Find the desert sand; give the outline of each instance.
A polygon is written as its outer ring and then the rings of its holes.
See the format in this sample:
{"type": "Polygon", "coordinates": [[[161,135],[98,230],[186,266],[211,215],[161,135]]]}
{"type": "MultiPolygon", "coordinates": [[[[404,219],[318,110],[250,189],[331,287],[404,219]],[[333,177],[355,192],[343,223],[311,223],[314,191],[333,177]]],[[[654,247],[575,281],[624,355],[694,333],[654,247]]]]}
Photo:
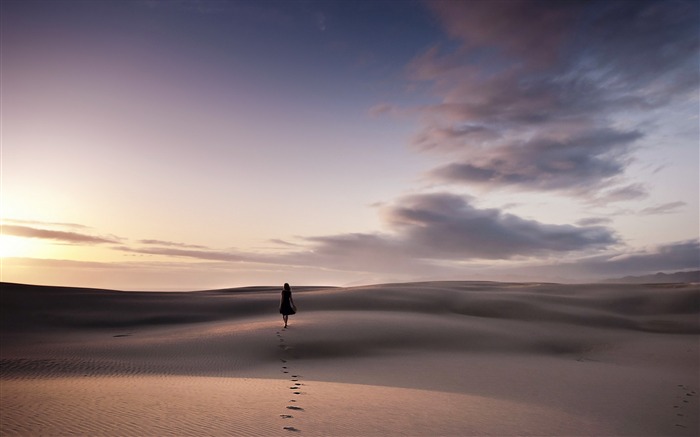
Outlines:
{"type": "Polygon", "coordinates": [[[326,436],[358,435],[483,436],[540,435],[573,436],[700,436],[700,284],[599,284],[577,285],[480,282],[428,282],[344,288],[292,287],[299,310],[286,330],[277,311],[280,287],[264,287],[180,293],[149,293],[2,284],[0,324],[0,435],[183,436],[187,435],[326,436]]]}

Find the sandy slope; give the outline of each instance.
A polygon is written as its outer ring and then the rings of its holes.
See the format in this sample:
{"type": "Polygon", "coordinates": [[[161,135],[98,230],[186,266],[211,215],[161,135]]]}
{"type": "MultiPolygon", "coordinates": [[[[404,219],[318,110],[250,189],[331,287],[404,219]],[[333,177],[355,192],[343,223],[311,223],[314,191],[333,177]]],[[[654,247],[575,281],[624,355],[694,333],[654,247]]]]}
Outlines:
{"type": "Polygon", "coordinates": [[[433,282],[336,289],[293,289],[300,312],[291,318],[290,329],[282,329],[277,310],[279,291],[263,287],[190,293],[127,293],[110,291],[1,285],[1,435],[584,435],[699,435],[700,285],[599,285],[511,284],[481,282],[433,282]]]}

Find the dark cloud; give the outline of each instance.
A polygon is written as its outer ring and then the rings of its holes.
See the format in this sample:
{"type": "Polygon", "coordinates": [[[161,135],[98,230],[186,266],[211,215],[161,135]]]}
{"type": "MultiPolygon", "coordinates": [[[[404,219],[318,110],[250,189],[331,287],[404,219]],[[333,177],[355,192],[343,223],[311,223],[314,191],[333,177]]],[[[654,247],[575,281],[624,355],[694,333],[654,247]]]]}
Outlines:
{"type": "Polygon", "coordinates": [[[620,174],[624,169],[627,153],[631,144],[642,135],[638,131],[622,132],[610,129],[602,129],[571,138],[564,138],[557,140],[549,138],[538,138],[519,144],[508,144],[489,151],[482,157],[473,158],[470,162],[452,163],[432,171],[431,176],[442,181],[489,185],[515,185],[532,189],[555,190],[578,190],[598,185],[620,174]]]}
{"type": "Polygon", "coordinates": [[[526,219],[494,209],[478,209],[459,196],[444,193],[411,196],[400,200],[399,204],[388,208],[385,212],[386,221],[402,236],[404,246],[415,255],[423,257],[464,260],[471,259],[507,259],[515,257],[529,257],[559,252],[580,251],[590,249],[601,249],[616,243],[616,238],[609,229],[599,226],[580,227],[568,225],[554,225],[526,219]]]}
{"type": "MultiPolygon", "coordinates": [[[[428,3],[449,34],[457,43],[456,48],[435,47],[413,60],[410,70],[415,79],[431,84],[439,102],[423,108],[424,126],[413,140],[420,148],[451,154],[451,163],[435,169],[430,175],[443,182],[511,187],[532,190],[565,190],[592,195],[575,187],[582,185],[589,190],[603,191],[620,183],[634,151],[632,144],[644,137],[652,126],[621,128],[617,118],[632,112],[660,108],[691,97],[698,87],[699,16],[696,1],[629,1],[625,0],[548,2],[523,0],[504,2],[468,2],[440,1],[428,3]]],[[[609,194],[607,202],[646,196],[645,189],[628,190],[609,194]]]]}
{"type": "Polygon", "coordinates": [[[444,192],[403,197],[393,204],[381,206],[383,217],[392,233],[374,234],[357,233],[306,238],[311,245],[308,251],[289,253],[276,261],[281,263],[288,262],[339,269],[387,272],[411,272],[417,274],[429,274],[446,269],[448,263],[478,260],[499,260],[517,258],[526,258],[563,253],[603,249],[617,242],[617,238],[608,228],[600,226],[579,226],[547,224],[523,218],[494,209],[479,209],[470,204],[466,198],[444,192]]]}
{"type": "Polygon", "coordinates": [[[51,240],[74,244],[92,244],[115,243],[119,242],[117,238],[108,238],[100,237],[74,232],[41,229],[27,226],[11,225],[3,225],[2,230],[3,234],[29,238],[34,238],[51,240]]]}

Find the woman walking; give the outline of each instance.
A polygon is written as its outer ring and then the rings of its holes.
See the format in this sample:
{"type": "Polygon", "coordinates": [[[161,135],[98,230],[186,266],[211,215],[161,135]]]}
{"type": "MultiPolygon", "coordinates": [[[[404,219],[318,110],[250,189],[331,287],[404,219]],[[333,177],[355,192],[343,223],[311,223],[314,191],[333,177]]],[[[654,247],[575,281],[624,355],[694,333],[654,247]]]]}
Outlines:
{"type": "Polygon", "coordinates": [[[284,283],[283,289],[281,293],[280,312],[283,316],[284,326],[286,329],[288,322],[288,316],[296,313],[296,308],[292,296],[291,288],[288,283],[284,283]]]}

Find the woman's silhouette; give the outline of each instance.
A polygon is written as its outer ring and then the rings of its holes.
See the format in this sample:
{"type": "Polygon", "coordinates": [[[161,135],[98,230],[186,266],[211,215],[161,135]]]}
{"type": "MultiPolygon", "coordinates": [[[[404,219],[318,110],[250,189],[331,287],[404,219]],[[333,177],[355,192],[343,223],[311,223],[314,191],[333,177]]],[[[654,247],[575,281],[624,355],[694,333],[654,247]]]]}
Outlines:
{"type": "Polygon", "coordinates": [[[296,308],[292,296],[291,288],[288,283],[285,283],[282,290],[281,295],[280,307],[279,311],[283,316],[284,326],[286,329],[288,322],[288,316],[296,313],[296,308]]]}

